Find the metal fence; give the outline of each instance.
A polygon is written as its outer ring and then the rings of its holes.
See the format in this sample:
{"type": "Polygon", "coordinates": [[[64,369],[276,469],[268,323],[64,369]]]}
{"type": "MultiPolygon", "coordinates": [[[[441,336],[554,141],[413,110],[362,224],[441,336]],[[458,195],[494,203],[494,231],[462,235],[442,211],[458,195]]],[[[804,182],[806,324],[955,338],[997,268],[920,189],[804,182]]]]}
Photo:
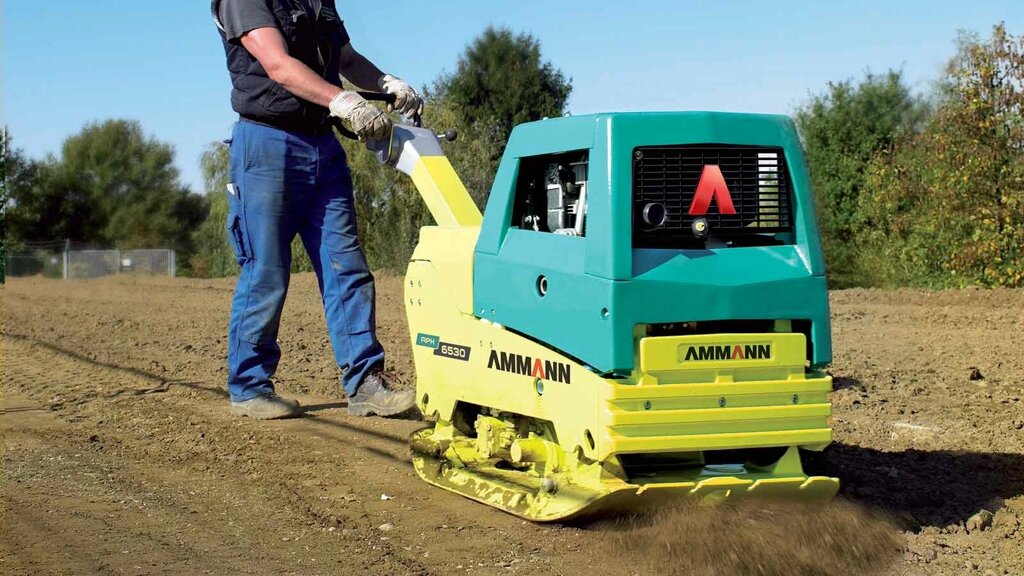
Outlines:
{"type": "Polygon", "coordinates": [[[174,277],[176,273],[176,260],[174,251],[165,249],[141,249],[121,252],[121,273],[131,273],[149,275],[164,275],[174,277]]]}
{"type": "Polygon", "coordinates": [[[51,246],[38,246],[8,253],[6,263],[7,277],[19,277],[40,275],[48,277],[70,279],[87,279],[122,274],[131,274],[175,277],[176,273],[176,259],[174,250],[164,249],[118,250],[114,249],[74,249],[56,250],[51,246]]]}
{"type": "Polygon", "coordinates": [[[66,252],[66,260],[64,278],[69,279],[88,279],[118,274],[120,270],[120,254],[118,250],[79,250],[66,252]]]}
{"type": "Polygon", "coordinates": [[[20,277],[40,275],[55,278],[62,278],[64,274],[64,256],[62,252],[49,249],[30,249],[7,253],[5,265],[5,272],[7,277],[20,277]]]}

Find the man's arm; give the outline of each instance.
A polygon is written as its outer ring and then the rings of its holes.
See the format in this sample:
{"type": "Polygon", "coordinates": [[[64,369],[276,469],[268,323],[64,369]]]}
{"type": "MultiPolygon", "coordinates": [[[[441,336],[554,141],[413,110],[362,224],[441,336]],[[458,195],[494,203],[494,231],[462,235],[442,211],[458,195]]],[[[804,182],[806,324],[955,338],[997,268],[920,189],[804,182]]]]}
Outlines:
{"type": "Polygon", "coordinates": [[[388,107],[389,111],[394,110],[406,115],[418,112],[422,112],[423,100],[409,84],[393,76],[385,74],[375,65],[365,57],[354,49],[349,42],[341,49],[340,58],[340,68],[342,76],[353,84],[365,90],[378,91],[393,94],[397,97],[396,101],[388,107]]]}
{"type": "Polygon", "coordinates": [[[342,47],[340,54],[340,69],[343,77],[361,89],[373,91],[382,91],[385,74],[375,65],[364,56],[355,50],[351,43],[342,47]]]}
{"type": "Polygon", "coordinates": [[[290,56],[283,37],[278,29],[270,27],[253,29],[240,37],[242,45],[263,66],[269,77],[297,97],[329,109],[332,115],[347,120],[360,138],[381,138],[390,132],[390,121],[384,113],[370,104],[355,92],[346,91],[326,81],[300,61],[290,56]]]}
{"type": "Polygon", "coordinates": [[[250,31],[241,37],[241,44],[252,56],[258,60],[272,80],[278,83],[291,93],[300,98],[327,108],[342,91],[341,87],[330,84],[303,63],[289,55],[285,41],[278,29],[267,27],[250,31]]]}
{"type": "MultiPolygon", "coordinates": [[[[298,97],[325,107],[343,90],[339,87],[330,84],[303,63],[289,55],[285,41],[279,30],[269,27],[252,30],[241,37],[242,46],[260,62],[270,78],[298,97]]],[[[385,74],[364,56],[356,51],[349,42],[340,50],[340,67],[342,76],[363,90],[380,91],[384,89],[385,74]]]]}

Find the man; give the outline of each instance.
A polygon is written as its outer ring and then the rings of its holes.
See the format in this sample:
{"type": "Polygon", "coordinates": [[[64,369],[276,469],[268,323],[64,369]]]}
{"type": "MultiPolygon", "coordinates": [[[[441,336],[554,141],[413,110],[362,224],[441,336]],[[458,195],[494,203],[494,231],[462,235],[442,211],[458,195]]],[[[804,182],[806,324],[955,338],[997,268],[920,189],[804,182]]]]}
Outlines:
{"type": "Polygon", "coordinates": [[[414,406],[414,391],[394,389],[383,371],[385,352],[375,336],[375,285],[357,237],[352,184],[346,157],[330,127],[330,115],[343,119],[360,138],[381,138],[390,136],[391,124],[387,115],[354,92],[342,88],[341,76],[359,87],[396,95],[393,109],[405,115],[420,111],[423,100],[407,83],[384,73],[354,49],[333,0],[213,0],[212,8],[224,45],[232,86],[232,106],[240,116],[231,140],[228,233],[241,269],[233,301],[228,342],[228,381],[232,415],[264,419],[291,417],[299,414],[299,402],[275,395],[272,380],[281,356],[276,337],[288,286],[293,238],[298,235],[310,257],[318,279],[335,358],[343,372],[342,383],[349,398],[348,411],[354,415],[395,415],[414,406]]]}

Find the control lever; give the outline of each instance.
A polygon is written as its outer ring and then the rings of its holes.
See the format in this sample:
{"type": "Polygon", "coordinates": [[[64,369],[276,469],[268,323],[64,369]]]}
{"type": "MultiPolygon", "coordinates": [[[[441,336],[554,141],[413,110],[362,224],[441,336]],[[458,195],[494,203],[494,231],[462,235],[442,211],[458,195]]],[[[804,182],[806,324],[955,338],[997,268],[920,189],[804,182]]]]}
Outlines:
{"type": "Polygon", "coordinates": [[[437,133],[436,136],[439,140],[445,140],[449,142],[455,142],[458,136],[458,132],[454,129],[450,129],[441,133],[437,133]]]}
{"type": "MultiPolygon", "coordinates": [[[[389,104],[394,104],[398,98],[394,94],[360,91],[356,92],[366,100],[383,102],[389,104]]],[[[421,127],[422,121],[420,114],[418,112],[413,114],[410,118],[414,127],[421,127]]]]}

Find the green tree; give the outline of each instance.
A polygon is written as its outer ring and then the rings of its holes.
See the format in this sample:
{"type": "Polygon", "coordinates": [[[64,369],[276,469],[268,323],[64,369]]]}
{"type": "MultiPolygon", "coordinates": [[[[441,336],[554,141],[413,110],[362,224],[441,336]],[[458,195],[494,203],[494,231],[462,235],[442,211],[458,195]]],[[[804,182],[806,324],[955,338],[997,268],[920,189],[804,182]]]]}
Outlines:
{"type": "Polygon", "coordinates": [[[110,120],[105,122],[88,125],[78,134],[65,141],[59,168],[60,176],[66,185],[73,183],[93,202],[103,221],[100,239],[124,248],[138,248],[164,246],[173,247],[181,253],[185,262],[191,249],[191,233],[205,215],[206,207],[203,197],[193,194],[179,182],[179,174],[174,164],[175,152],[172,146],[145,135],[140,124],[134,121],[110,120]]]}
{"type": "Polygon", "coordinates": [[[229,178],[229,148],[222,143],[217,142],[210,145],[203,154],[200,161],[208,205],[207,215],[194,234],[193,241],[196,250],[190,261],[192,274],[202,277],[221,277],[237,274],[238,265],[227,238],[226,226],[228,209],[226,190],[229,178]]]}
{"type": "Polygon", "coordinates": [[[863,247],[862,268],[874,283],[884,285],[951,285],[1024,286],[1024,36],[1012,36],[1002,23],[994,27],[990,38],[983,40],[974,35],[961,35],[957,55],[949,62],[942,82],[935,114],[922,133],[909,135],[898,142],[891,154],[878,154],[868,172],[868,191],[857,210],[863,247]]]}
{"type": "Polygon", "coordinates": [[[853,239],[857,205],[865,187],[866,171],[871,160],[881,151],[888,150],[900,134],[916,131],[927,116],[927,107],[920,98],[913,95],[903,79],[901,72],[891,71],[881,75],[868,74],[858,82],[850,80],[829,84],[824,92],[813,96],[795,113],[795,119],[804,142],[822,230],[824,247],[833,283],[841,286],[857,282],[854,273],[856,250],[853,239]]]}
{"type": "Polygon", "coordinates": [[[571,89],[571,81],[550,63],[542,60],[540,42],[527,33],[515,34],[507,28],[489,27],[470,44],[459,59],[454,73],[443,75],[434,84],[433,91],[440,100],[448,101],[461,116],[463,125],[472,126],[488,132],[487,136],[504,143],[513,128],[518,124],[543,118],[563,116],[571,89]]]}
{"type": "Polygon", "coordinates": [[[99,237],[102,224],[98,212],[82,189],[74,179],[63,179],[57,159],[50,157],[41,161],[28,159],[21,150],[12,147],[9,132],[4,143],[6,150],[4,162],[5,174],[5,223],[8,241],[15,246],[27,242],[38,242],[71,238],[79,240],[87,240],[99,237]]]}
{"type": "Polygon", "coordinates": [[[4,283],[6,278],[7,244],[7,218],[6,214],[9,200],[7,178],[9,171],[8,167],[9,157],[9,134],[7,128],[5,127],[0,133],[0,283],[4,283]]]}
{"type": "Polygon", "coordinates": [[[138,121],[109,120],[105,122],[87,125],[81,132],[65,140],[60,158],[50,157],[41,162],[25,162],[15,153],[9,163],[19,167],[9,188],[8,216],[10,238],[20,241],[38,241],[66,239],[82,243],[115,245],[120,248],[170,247],[177,251],[182,262],[187,262],[192,249],[191,232],[203,219],[207,211],[204,197],[193,194],[180,184],[172,146],[145,135],[138,121]]]}
{"type": "Polygon", "coordinates": [[[910,92],[900,72],[890,71],[882,75],[868,74],[856,83],[852,80],[829,84],[825,91],[814,95],[796,112],[796,121],[803,138],[812,179],[829,275],[835,285],[842,286],[856,283],[856,245],[854,235],[857,208],[864,190],[867,167],[873,157],[891,148],[899,134],[917,130],[927,116],[928,108],[924,101],[910,92]]]}

